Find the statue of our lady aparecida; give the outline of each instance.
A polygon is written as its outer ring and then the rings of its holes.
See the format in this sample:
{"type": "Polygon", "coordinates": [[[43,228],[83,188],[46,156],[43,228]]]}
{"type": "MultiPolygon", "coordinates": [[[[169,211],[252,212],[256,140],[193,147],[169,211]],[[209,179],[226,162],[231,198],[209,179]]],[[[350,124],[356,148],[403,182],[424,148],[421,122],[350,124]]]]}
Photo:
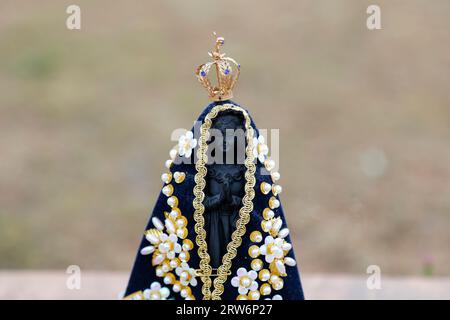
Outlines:
{"type": "Polygon", "coordinates": [[[240,72],[240,65],[220,51],[225,39],[218,37],[213,51],[209,53],[213,61],[198,66],[196,73],[197,78],[206,89],[212,101],[202,112],[191,131],[187,131],[179,140],[178,146],[170,151],[170,159],[166,161],[166,170],[161,177],[163,185],[143,237],[125,294],[125,299],[148,300],[186,299],[222,300],[298,300],[304,297],[293,249],[279,196],[282,190],[278,182],[280,175],[275,169],[275,162],[267,157],[269,150],[247,110],[232,101],[232,91],[240,72]],[[208,77],[211,70],[216,72],[214,84],[208,77]]]}

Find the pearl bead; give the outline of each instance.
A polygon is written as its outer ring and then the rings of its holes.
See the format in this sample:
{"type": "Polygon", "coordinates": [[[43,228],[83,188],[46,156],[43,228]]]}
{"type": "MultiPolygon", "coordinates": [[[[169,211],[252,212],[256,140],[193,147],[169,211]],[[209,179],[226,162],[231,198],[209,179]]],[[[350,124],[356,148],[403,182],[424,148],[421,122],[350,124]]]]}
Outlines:
{"type": "Polygon", "coordinates": [[[251,286],[252,282],[252,281],[248,276],[245,276],[241,277],[240,281],[240,285],[245,288],[247,288],[251,286]]]}
{"type": "Polygon", "coordinates": [[[286,270],[283,262],[279,260],[278,259],[275,263],[275,267],[279,275],[284,276],[286,276],[286,270]]]}
{"type": "Polygon", "coordinates": [[[256,290],[252,291],[251,290],[248,294],[249,299],[252,300],[259,300],[260,296],[260,292],[256,290]]]}
{"type": "Polygon", "coordinates": [[[189,280],[190,276],[190,275],[187,271],[183,271],[180,275],[180,279],[185,280],[189,280]]]}
{"type": "Polygon", "coordinates": [[[270,280],[270,282],[275,282],[279,280],[281,278],[279,276],[275,275],[271,275],[270,280]]]}
{"type": "Polygon", "coordinates": [[[266,269],[264,269],[259,272],[259,279],[264,282],[269,280],[270,278],[270,271],[266,269]]]}
{"type": "Polygon", "coordinates": [[[275,281],[272,281],[272,287],[275,289],[273,290],[277,290],[277,291],[282,289],[284,285],[284,282],[280,277],[279,280],[275,281]]]}
{"type": "Polygon", "coordinates": [[[185,217],[181,217],[176,220],[176,224],[178,228],[182,228],[186,226],[187,224],[187,219],[185,217]]]}
{"type": "Polygon", "coordinates": [[[170,273],[171,274],[167,274],[164,278],[164,283],[166,284],[170,284],[174,283],[175,279],[175,276],[174,275],[170,273]]]}
{"type": "Polygon", "coordinates": [[[178,281],[176,281],[173,286],[172,289],[175,292],[180,292],[181,290],[181,283],[178,281]]]}
{"type": "Polygon", "coordinates": [[[166,273],[170,271],[170,266],[166,264],[164,264],[163,266],[162,264],[162,268],[161,266],[163,272],[166,273]]]}
{"type": "Polygon", "coordinates": [[[275,219],[273,224],[273,228],[277,230],[277,231],[281,229],[282,223],[281,217],[280,219],[279,217],[275,219]]]}
{"type": "Polygon", "coordinates": [[[279,185],[273,185],[272,187],[272,191],[275,196],[281,193],[282,191],[282,187],[279,185]]]}
{"type": "Polygon", "coordinates": [[[159,254],[155,256],[154,255],[153,262],[152,260],[153,265],[157,265],[161,264],[164,260],[165,259],[164,255],[159,254]]]}
{"type": "Polygon", "coordinates": [[[172,208],[177,206],[178,204],[178,200],[176,196],[172,196],[167,199],[167,204],[172,207],[172,208]]]}
{"type": "Polygon", "coordinates": [[[262,182],[260,186],[261,192],[266,195],[267,194],[271,191],[272,186],[268,183],[264,182],[262,182]]]}
{"type": "Polygon", "coordinates": [[[174,259],[175,257],[175,252],[173,251],[169,251],[166,255],[168,259],[174,259]]]}
{"type": "Polygon", "coordinates": [[[161,298],[161,297],[160,293],[156,291],[152,291],[150,295],[150,299],[153,300],[160,300],[161,298]]]}
{"type": "Polygon", "coordinates": [[[268,208],[265,208],[263,212],[263,215],[264,219],[269,220],[273,218],[274,216],[274,212],[268,208]]]}
{"type": "Polygon", "coordinates": [[[174,269],[179,266],[179,260],[177,259],[172,259],[169,264],[172,269],[174,269]]]}
{"type": "Polygon", "coordinates": [[[289,257],[285,257],[284,262],[287,265],[292,267],[296,265],[296,261],[293,258],[289,257]]]}
{"type": "Polygon", "coordinates": [[[269,229],[270,231],[272,225],[271,221],[263,220],[261,223],[261,227],[265,232],[269,232],[269,229]]]}
{"type": "Polygon", "coordinates": [[[177,236],[182,239],[186,238],[186,237],[188,233],[188,232],[187,228],[180,228],[182,229],[178,229],[176,232],[177,236]]]}
{"type": "Polygon", "coordinates": [[[251,266],[252,270],[256,271],[260,271],[262,269],[263,265],[263,264],[262,260],[258,259],[254,259],[251,263],[251,266]]]}
{"type": "Polygon", "coordinates": [[[173,221],[169,219],[166,219],[165,221],[165,225],[167,229],[168,232],[170,233],[174,233],[176,230],[175,225],[173,221]]]}
{"type": "Polygon", "coordinates": [[[156,235],[148,233],[145,237],[146,237],[146,238],[150,243],[155,244],[159,243],[159,239],[156,235]]]}
{"type": "Polygon", "coordinates": [[[280,230],[278,235],[280,238],[284,238],[288,236],[289,234],[289,230],[286,228],[284,228],[280,230]]]}
{"type": "Polygon", "coordinates": [[[251,241],[257,243],[261,242],[263,237],[262,236],[261,232],[257,231],[253,231],[250,235],[250,237],[251,241]]]}
{"type": "Polygon", "coordinates": [[[279,200],[275,199],[273,202],[274,208],[277,208],[281,205],[280,204],[279,200]]]}
{"type": "Polygon", "coordinates": [[[166,243],[162,243],[159,247],[159,250],[164,253],[168,252],[171,248],[171,244],[167,242],[164,242],[166,243]]]}
{"type": "Polygon", "coordinates": [[[155,217],[153,217],[152,220],[153,225],[159,230],[163,230],[164,229],[164,225],[159,218],[155,217]]]}
{"type": "Polygon", "coordinates": [[[178,172],[178,171],[174,173],[174,179],[176,183],[181,183],[185,180],[186,174],[183,172],[178,172]]]}
{"type": "Polygon", "coordinates": [[[286,242],[287,243],[285,243],[282,245],[282,249],[285,251],[290,251],[292,247],[292,246],[291,244],[286,242]]]}
{"type": "Polygon", "coordinates": [[[271,209],[275,209],[279,207],[280,206],[280,202],[274,197],[271,197],[269,201],[269,206],[271,209]]]}
{"type": "Polygon", "coordinates": [[[160,292],[161,296],[165,298],[169,296],[170,294],[170,290],[168,288],[164,287],[160,289],[160,292]]]}
{"type": "Polygon", "coordinates": [[[172,208],[171,212],[169,213],[170,217],[174,219],[178,217],[180,214],[181,216],[181,213],[179,209],[177,208],[172,208]]]}
{"type": "Polygon", "coordinates": [[[193,243],[190,239],[186,239],[184,240],[183,241],[183,250],[188,251],[193,249],[193,243]]]}
{"type": "Polygon", "coordinates": [[[260,289],[260,293],[263,295],[269,295],[271,292],[272,291],[270,285],[266,283],[265,283],[261,285],[260,289]]]}
{"type": "Polygon", "coordinates": [[[185,262],[189,261],[190,257],[189,253],[185,251],[183,251],[179,253],[179,256],[178,256],[181,261],[185,262]]]}
{"type": "Polygon", "coordinates": [[[260,254],[260,250],[258,246],[254,245],[253,245],[251,246],[250,247],[248,252],[250,256],[250,257],[255,258],[259,256],[260,254]]]}
{"type": "Polygon", "coordinates": [[[171,182],[172,178],[172,174],[170,173],[163,173],[161,177],[161,180],[165,183],[167,184],[171,182]]]}
{"type": "Polygon", "coordinates": [[[172,185],[169,184],[169,185],[164,186],[162,190],[162,193],[168,197],[170,197],[173,193],[174,189],[172,185]]]}
{"type": "Polygon", "coordinates": [[[191,289],[189,287],[185,287],[181,289],[180,294],[183,298],[185,298],[191,295],[191,289]]]}
{"type": "Polygon", "coordinates": [[[271,245],[269,245],[269,250],[270,254],[272,254],[276,256],[281,255],[283,253],[281,249],[277,246],[271,245]]]}
{"type": "Polygon", "coordinates": [[[142,248],[140,252],[143,255],[148,255],[154,252],[155,249],[154,246],[149,246],[142,248]]]}
{"type": "Polygon", "coordinates": [[[157,267],[155,273],[156,271],[156,275],[159,277],[163,277],[165,274],[162,269],[161,267],[157,267]]]}

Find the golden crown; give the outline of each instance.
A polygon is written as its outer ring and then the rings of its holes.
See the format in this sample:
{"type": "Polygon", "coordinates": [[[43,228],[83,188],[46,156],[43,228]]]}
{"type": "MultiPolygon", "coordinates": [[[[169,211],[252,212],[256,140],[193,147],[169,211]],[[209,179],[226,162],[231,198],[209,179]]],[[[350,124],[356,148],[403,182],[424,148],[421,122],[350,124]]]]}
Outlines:
{"type": "MultiPolygon", "coordinates": [[[[201,65],[197,68],[195,73],[199,81],[208,92],[210,99],[214,101],[221,101],[231,99],[233,95],[232,91],[238,79],[240,72],[240,65],[234,59],[225,56],[225,53],[220,53],[220,47],[223,46],[225,41],[223,37],[216,37],[216,43],[213,51],[208,53],[213,60],[201,65]],[[217,81],[214,85],[208,77],[209,72],[214,65],[215,67],[217,81]],[[233,72],[232,64],[237,68],[233,72]]],[[[215,31],[212,35],[216,36],[215,31]]]]}

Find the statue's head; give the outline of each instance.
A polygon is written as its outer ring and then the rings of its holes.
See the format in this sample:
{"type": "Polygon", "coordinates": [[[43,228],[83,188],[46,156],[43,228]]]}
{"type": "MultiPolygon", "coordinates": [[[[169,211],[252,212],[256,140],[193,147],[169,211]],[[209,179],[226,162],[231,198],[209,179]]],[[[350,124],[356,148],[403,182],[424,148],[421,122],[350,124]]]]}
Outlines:
{"type": "Polygon", "coordinates": [[[209,144],[209,148],[214,148],[218,151],[222,151],[227,158],[227,163],[229,163],[230,158],[227,154],[231,153],[231,158],[236,160],[241,158],[244,159],[245,151],[245,130],[244,119],[241,113],[231,110],[220,113],[214,120],[210,131],[211,135],[211,140],[209,144]]]}

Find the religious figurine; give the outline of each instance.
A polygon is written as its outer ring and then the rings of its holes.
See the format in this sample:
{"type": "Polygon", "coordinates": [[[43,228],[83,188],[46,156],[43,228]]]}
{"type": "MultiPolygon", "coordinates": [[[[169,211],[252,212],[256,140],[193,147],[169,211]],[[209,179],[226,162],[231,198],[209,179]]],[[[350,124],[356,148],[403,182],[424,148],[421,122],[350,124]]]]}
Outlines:
{"type": "Polygon", "coordinates": [[[231,154],[232,160],[230,164],[218,163],[213,163],[207,167],[206,188],[204,204],[205,208],[205,228],[207,235],[208,254],[210,255],[211,265],[214,269],[219,267],[223,256],[226,252],[228,243],[230,243],[232,234],[236,228],[236,223],[244,194],[244,182],[245,166],[239,163],[236,155],[237,147],[234,139],[236,130],[243,130],[243,119],[237,114],[225,111],[217,116],[212,127],[220,132],[222,137],[232,136],[231,140],[222,139],[222,143],[215,146],[218,152],[223,152],[222,157],[216,157],[221,160],[227,159],[228,154],[231,154]],[[227,130],[232,132],[233,134],[227,136],[227,130]]]}
{"type": "Polygon", "coordinates": [[[196,75],[200,83],[205,87],[212,102],[200,115],[193,129],[181,137],[177,149],[170,150],[170,159],[165,162],[167,170],[162,176],[163,186],[144,234],[125,294],[125,299],[148,300],[184,299],[225,300],[296,300],[304,298],[296,261],[279,196],[282,190],[278,182],[280,175],[276,170],[274,161],[268,158],[268,148],[247,110],[230,100],[233,96],[232,90],[238,78],[241,66],[233,59],[220,52],[225,40],[217,36],[214,50],[209,54],[213,61],[200,65],[196,70],[196,75]],[[216,84],[207,77],[212,69],[216,72],[216,84]]]}

